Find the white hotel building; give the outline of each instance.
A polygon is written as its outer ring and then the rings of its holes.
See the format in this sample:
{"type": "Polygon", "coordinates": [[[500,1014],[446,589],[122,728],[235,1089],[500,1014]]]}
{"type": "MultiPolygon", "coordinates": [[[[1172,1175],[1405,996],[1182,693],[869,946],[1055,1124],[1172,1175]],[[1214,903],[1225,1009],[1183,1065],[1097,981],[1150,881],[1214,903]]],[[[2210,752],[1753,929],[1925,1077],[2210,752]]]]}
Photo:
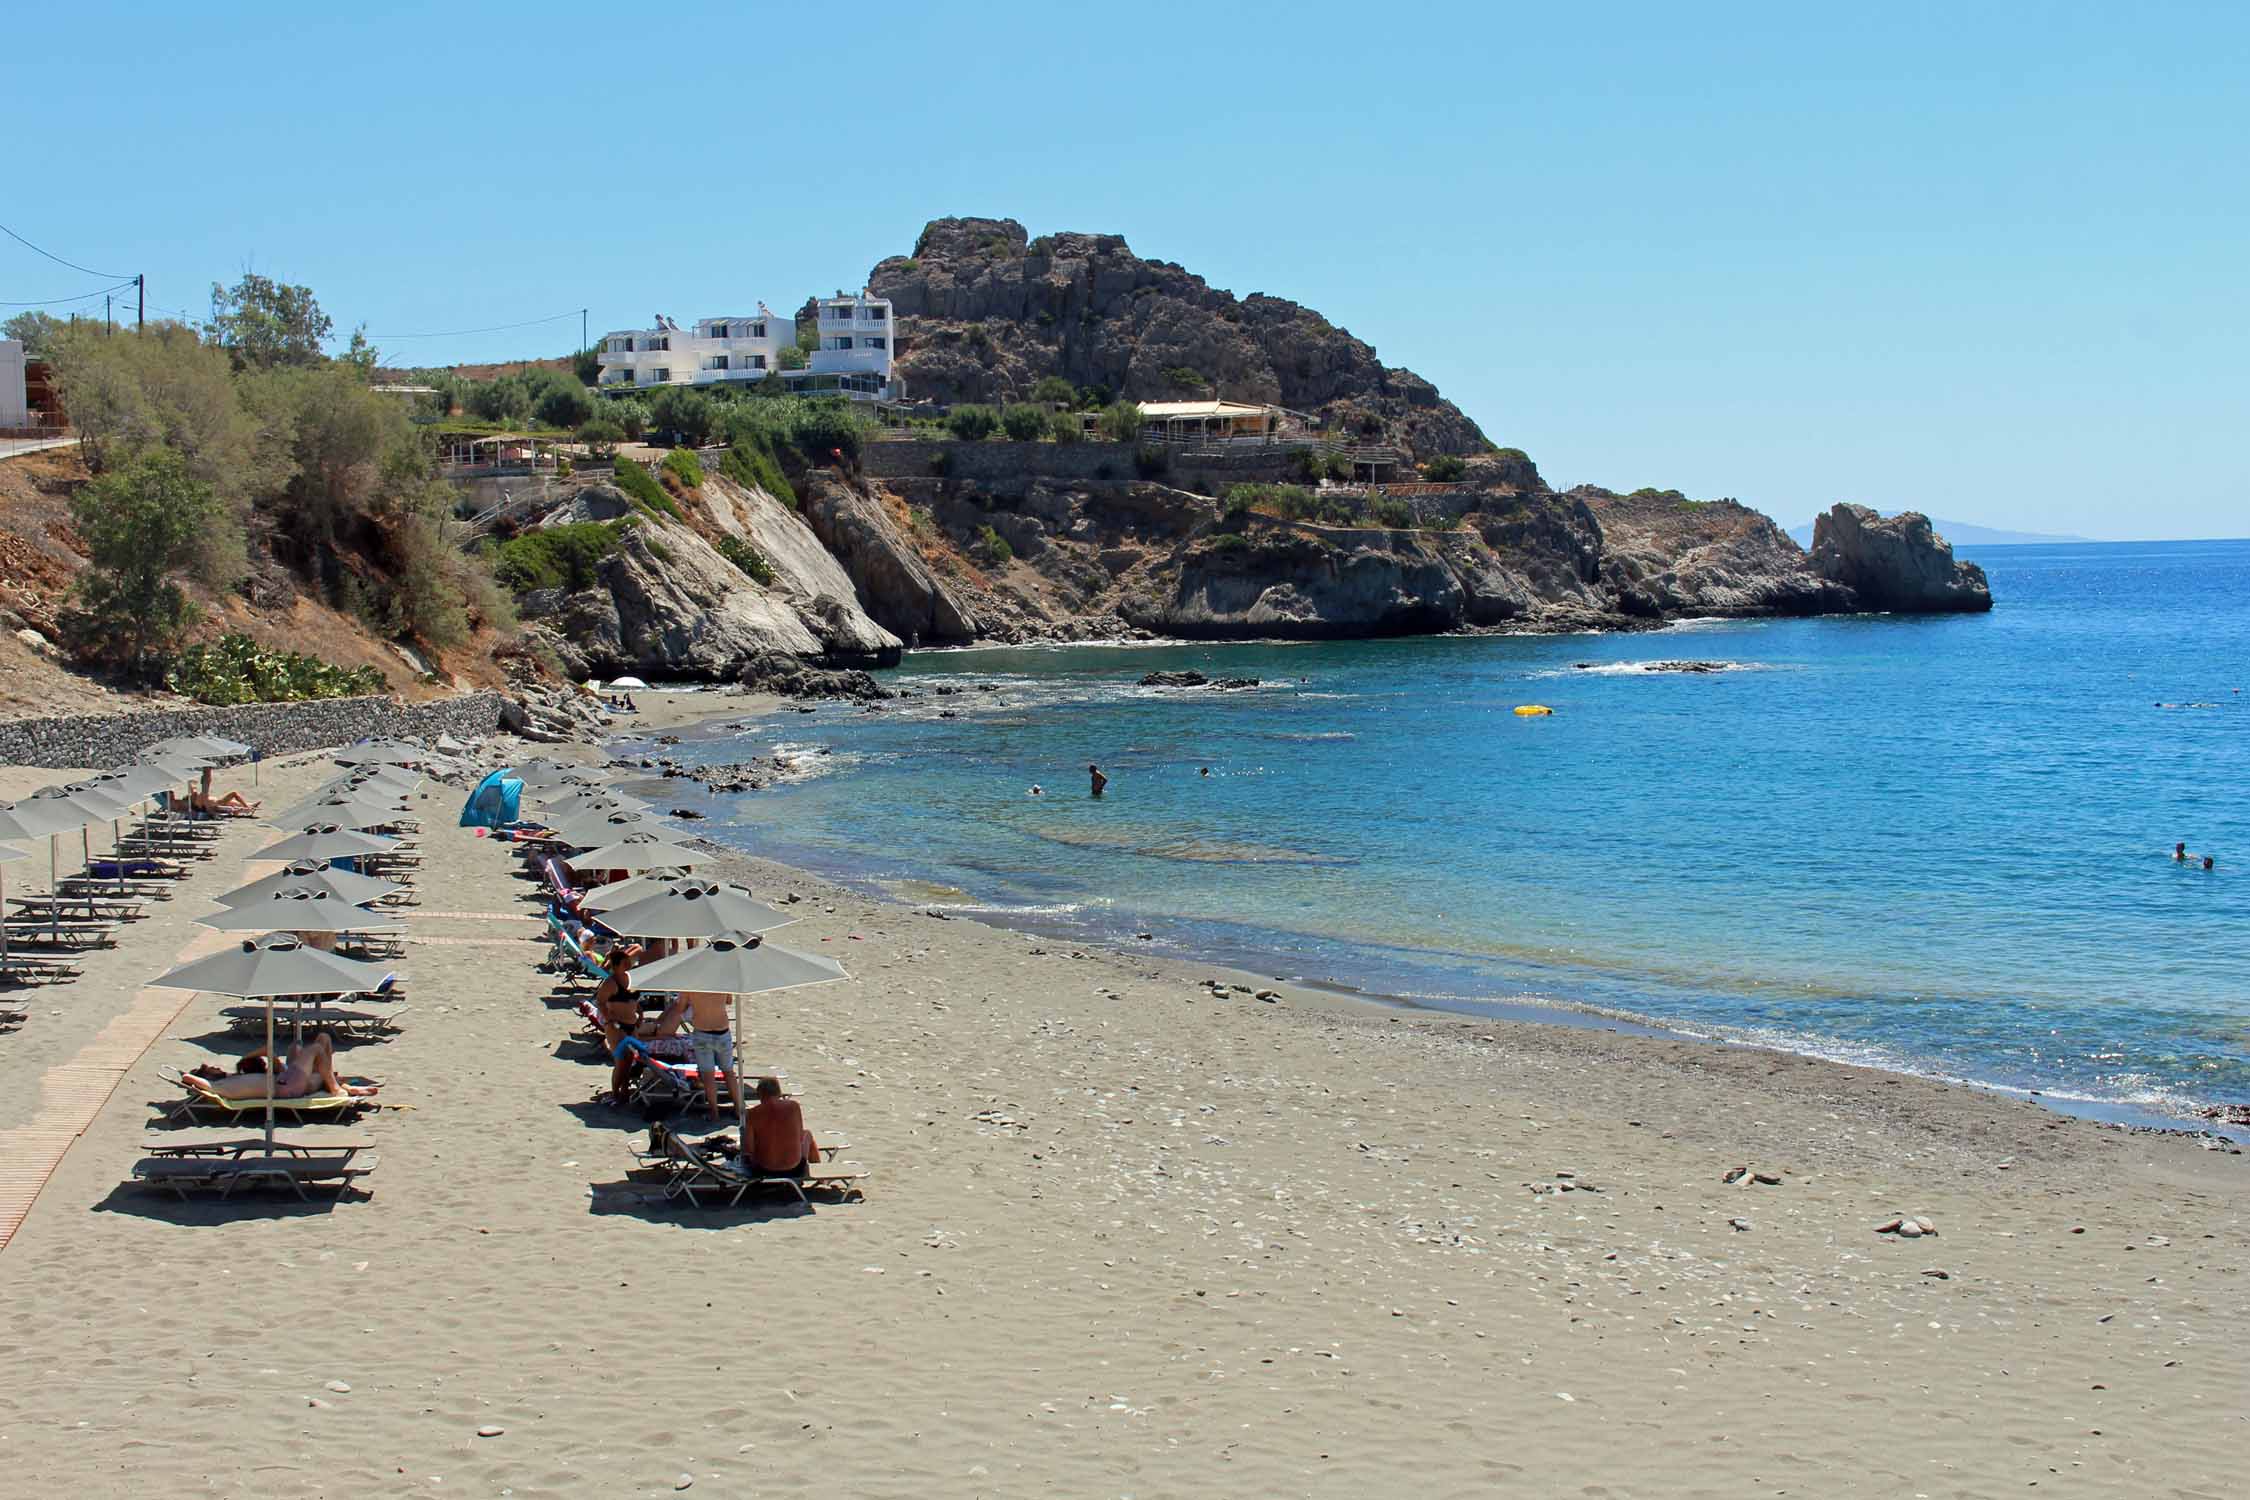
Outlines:
{"type": "Polygon", "coordinates": [[[893,371],[895,322],[890,301],[862,294],[818,299],[816,311],[820,341],[804,370],[781,369],[782,350],[796,347],[797,331],[792,317],[774,314],[762,301],[755,316],[706,318],[687,331],[664,319],[658,328],[606,333],[598,350],[599,386],[604,392],[670,385],[707,386],[728,382],[761,381],[777,370],[793,394],[838,394],[854,400],[895,400],[903,395],[893,371]]]}

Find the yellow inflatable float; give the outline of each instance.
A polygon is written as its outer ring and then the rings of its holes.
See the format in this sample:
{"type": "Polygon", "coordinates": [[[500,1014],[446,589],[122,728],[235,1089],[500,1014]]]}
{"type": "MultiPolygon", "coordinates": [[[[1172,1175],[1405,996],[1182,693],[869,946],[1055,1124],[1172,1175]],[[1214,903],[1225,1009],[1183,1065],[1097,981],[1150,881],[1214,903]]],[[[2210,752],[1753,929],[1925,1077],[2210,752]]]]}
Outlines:
{"type": "Polygon", "coordinates": [[[1553,711],[1550,707],[1536,704],[1518,705],[1513,710],[1515,715],[1523,717],[1550,716],[1553,711]]]}

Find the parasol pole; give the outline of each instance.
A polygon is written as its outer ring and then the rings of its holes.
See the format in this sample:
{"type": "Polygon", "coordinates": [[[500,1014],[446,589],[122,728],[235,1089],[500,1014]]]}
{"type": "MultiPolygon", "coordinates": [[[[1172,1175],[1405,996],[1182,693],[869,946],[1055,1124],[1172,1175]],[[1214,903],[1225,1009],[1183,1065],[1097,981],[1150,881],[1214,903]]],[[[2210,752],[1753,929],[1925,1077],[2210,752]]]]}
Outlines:
{"type": "Polygon", "coordinates": [[[742,997],[739,991],[733,995],[733,1027],[730,1037],[733,1090],[738,1118],[737,1150],[746,1163],[749,1155],[747,1135],[747,1088],[742,1069],[742,1050],[740,1044],[741,1022],[740,1017],[742,997]]]}
{"type": "Polygon", "coordinates": [[[264,1139],[266,1156],[270,1158],[274,1153],[275,1109],[275,1095],[278,1088],[277,1059],[274,1054],[275,1027],[274,1016],[274,996],[268,995],[265,999],[266,1070],[267,1086],[264,1139]]]}

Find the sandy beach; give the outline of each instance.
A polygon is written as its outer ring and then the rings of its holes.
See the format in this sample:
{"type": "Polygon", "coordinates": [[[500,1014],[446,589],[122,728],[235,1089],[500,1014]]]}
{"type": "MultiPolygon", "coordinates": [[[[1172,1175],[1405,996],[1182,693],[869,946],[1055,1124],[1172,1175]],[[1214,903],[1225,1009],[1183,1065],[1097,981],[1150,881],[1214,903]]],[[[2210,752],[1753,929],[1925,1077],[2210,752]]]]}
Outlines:
{"type": "MultiPolygon", "coordinates": [[[[816,1135],[843,1135],[872,1176],[864,1203],[728,1211],[657,1208],[629,1173],[640,1119],[590,1101],[603,1080],[544,976],[531,891],[504,848],[453,826],[461,793],[432,785],[421,802],[426,856],[407,951],[413,1003],[397,1040],[347,1050],[343,1070],[382,1080],[385,1109],[359,1125],[295,1127],[295,1139],[367,1141],[380,1156],[367,1191],[309,1206],[270,1198],[188,1205],[121,1187],[171,1089],[155,1071],[239,1049],[217,1023],[228,998],[183,995],[53,1171],[0,1259],[0,1458],[30,1493],[625,1495],[651,1494],[1024,1495],[2219,1496],[2236,1492],[2250,1424],[2250,1162],[2175,1136],[2127,1133],[1984,1092],[1747,1049],[1391,1010],[1280,986],[1276,1001],[1204,983],[1263,981],[928,916],[750,858],[713,863],[765,899],[802,898],[777,942],[841,959],[852,980],[749,1003],[745,1055],[784,1069],[816,1135]],[[1934,1221],[1934,1238],[1876,1233],[1901,1212],[1934,1221]]],[[[179,891],[68,986],[23,992],[26,1024],[0,1039],[0,1151],[38,1131],[83,1051],[152,1010],[142,983],[203,943],[213,896],[273,868],[251,861],[270,830],[243,823],[179,891]]],[[[641,729],[755,708],[746,699],[647,695],[641,729]]],[[[265,765],[258,795],[294,801],[333,768],[304,756],[265,765]]],[[[62,775],[9,771],[16,792],[62,775]]]]}

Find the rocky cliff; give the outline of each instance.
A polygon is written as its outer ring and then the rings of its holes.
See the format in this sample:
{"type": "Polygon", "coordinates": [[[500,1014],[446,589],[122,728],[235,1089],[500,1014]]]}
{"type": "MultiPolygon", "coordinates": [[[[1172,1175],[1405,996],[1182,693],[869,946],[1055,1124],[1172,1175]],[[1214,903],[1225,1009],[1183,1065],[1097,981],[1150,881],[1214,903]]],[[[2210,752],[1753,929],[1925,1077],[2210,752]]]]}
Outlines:
{"type": "MultiPolygon", "coordinates": [[[[796,514],[766,494],[714,475],[684,497],[685,521],[642,516],[619,536],[614,550],[594,564],[594,583],[583,590],[537,590],[518,601],[527,631],[548,648],[571,676],[633,674],[672,679],[733,680],[748,660],[782,656],[836,666],[895,665],[902,642],[861,609],[854,579],[796,514]],[[725,537],[751,546],[772,572],[762,583],[718,550],[725,537]]],[[[596,485],[580,491],[540,520],[542,527],[636,515],[632,501],[612,486],[596,485]]]]}
{"type": "Polygon", "coordinates": [[[1383,365],[1370,345],[1298,303],[1256,293],[1239,298],[1172,263],[1140,258],[1118,234],[1057,233],[1033,238],[1013,219],[944,218],[925,226],[911,254],[881,260],[870,275],[871,290],[892,300],[898,321],[898,362],[912,396],[947,403],[1023,398],[1038,379],[1052,375],[1138,401],[1195,399],[1215,394],[1317,414],[1340,430],[1404,444],[1419,456],[1478,453],[1491,446],[1475,423],[1412,371],[1383,365]]]}
{"type": "MultiPolygon", "coordinates": [[[[1768,518],[1731,501],[1695,502],[1669,491],[1620,495],[1588,486],[1565,494],[1496,488],[1477,495],[1457,522],[1409,528],[1316,524],[1230,508],[1218,500],[1153,483],[972,485],[933,479],[894,482],[884,498],[906,514],[888,533],[918,553],[929,586],[938,589],[977,638],[1020,641],[1138,634],[1180,638],[1338,638],[1478,629],[1545,631],[1645,628],[1679,618],[1802,616],[1868,608],[1856,586],[1828,577],[1768,518]]],[[[1895,565],[1910,574],[1926,561],[1909,547],[1895,565]]],[[[1881,578],[1870,572],[1861,585],[1881,591],[1881,578]]]]}
{"type": "Polygon", "coordinates": [[[1955,561],[1950,544],[1935,532],[1927,515],[1911,510],[1886,519],[1866,506],[1838,504],[1816,520],[1810,559],[1820,575],[1851,591],[1861,609],[1900,612],[1982,612],[1993,607],[1987,579],[1979,564],[1955,561]]]}

